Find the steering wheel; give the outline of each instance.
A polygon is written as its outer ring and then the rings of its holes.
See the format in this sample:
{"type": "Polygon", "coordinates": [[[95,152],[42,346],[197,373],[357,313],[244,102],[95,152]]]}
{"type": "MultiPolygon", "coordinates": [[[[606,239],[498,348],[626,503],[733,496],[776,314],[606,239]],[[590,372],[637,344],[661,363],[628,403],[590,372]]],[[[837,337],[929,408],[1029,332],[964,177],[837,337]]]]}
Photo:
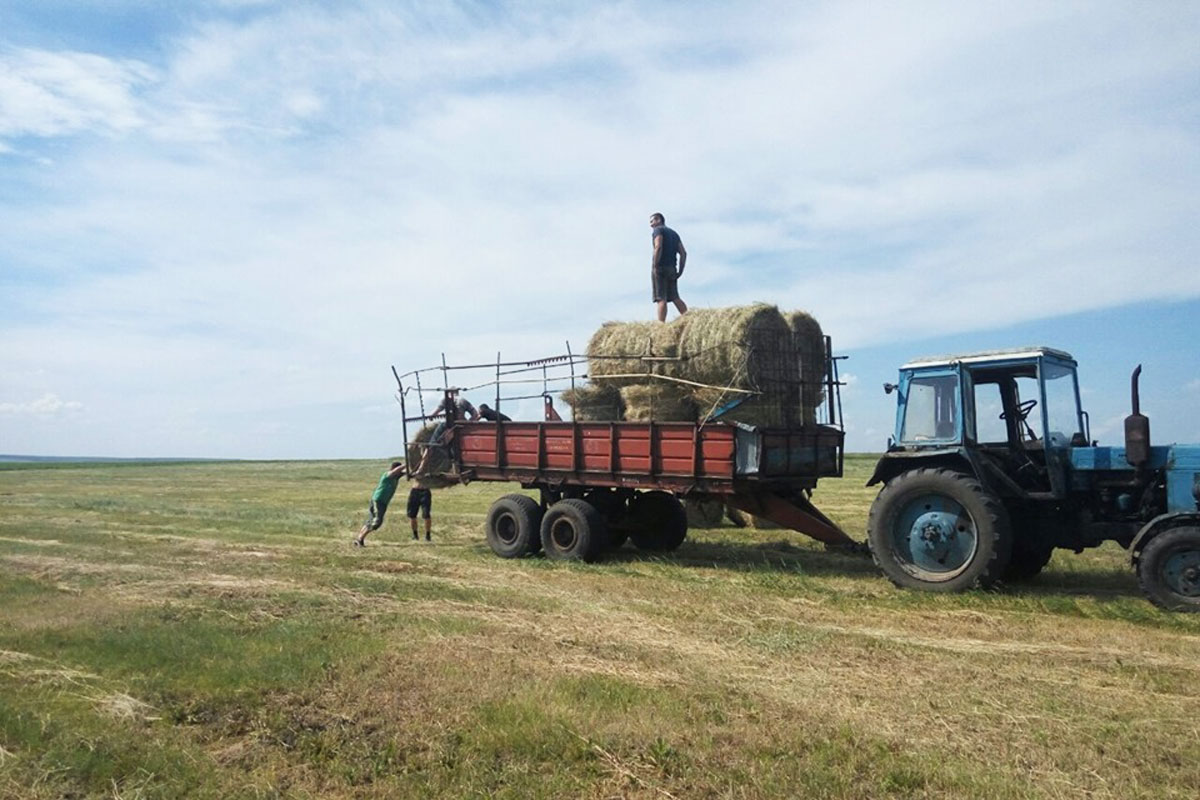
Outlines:
{"type": "MultiPolygon", "coordinates": [[[[1030,439],[1036,441],[1037,437],[1033,430],[1026,421],[1027,417],[1032,409],[1036,406],[1038,401],[1034,398],[1019,403],[1014,410],[1016,417],[1020,423],[1024,424],[1025,429],[1030,439]]],[[[999,419],[1003,420],[1007,419],[1006,412],[1000,412],[999,419]]]]}

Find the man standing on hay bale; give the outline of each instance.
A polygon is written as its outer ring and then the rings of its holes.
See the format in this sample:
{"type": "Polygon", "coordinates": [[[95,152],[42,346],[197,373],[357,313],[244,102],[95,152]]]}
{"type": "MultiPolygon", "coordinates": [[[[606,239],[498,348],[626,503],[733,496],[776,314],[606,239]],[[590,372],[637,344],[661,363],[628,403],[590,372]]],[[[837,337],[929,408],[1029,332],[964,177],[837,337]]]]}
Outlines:
{"type": "MultiPolygon", "coordinates": [[[[393,461],[388,469],[384,471],[373,494],[369,509],[369,515],[353,542],[355,547],[365,547],[365,537],[371,532],[377,530],[382,526],[388,505],[395,493],[399,480],[404,474],[405,468],[403,462],[393,461]]],[[[416,536],[416,525],[413,521],[414,537],[416,536]]]]}
{"type": "Polygon", "coordinates": [[[656,211],[650,218],[653,250],[652,261],[652,299],[657,305],[657,314],[659,322],[666,322],[667,302],[673,302],[680,315],[687,312],[687,305],[678,294],[677,281],[685,269],[687,253],[679,235],[672,229],[665,226],[665,217],[656,211]]]}

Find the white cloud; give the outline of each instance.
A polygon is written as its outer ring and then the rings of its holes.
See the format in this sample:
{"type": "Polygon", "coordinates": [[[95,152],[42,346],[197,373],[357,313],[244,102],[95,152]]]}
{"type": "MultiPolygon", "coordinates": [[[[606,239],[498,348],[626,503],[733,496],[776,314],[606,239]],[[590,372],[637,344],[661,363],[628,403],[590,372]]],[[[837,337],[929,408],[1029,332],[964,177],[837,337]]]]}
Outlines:
{"type": "Polygon", "coordinates": [[[94,54],[68,51],[58,52],[25,48],[11,48],[0,51],[0,137],[25,135],[54,136],[89,130],[110,133],[128,131],[144,123],[136,93],[137,88],[154,80],[154,71],[144,63],[130,59],[115,60],[94,54]]]}
{"type": "Polygon", "coordinates": [[[22,403],[0,403],[0,415],[48,417],[52,417],[82,410],[83,404],[76,401],[64,401],[57,394],[47,393],[36,399],[22,403]]]}
{"type": "MultiPolygon", "coordinates": [[[[839,349],[983,328],[1151,298],[1200,296],[1197,180],[1200,176],[1200,139],[1178,110],[1196,105],[1186,79],[1200,70],[1195,21],[1150,8],[953,4],[913,9],[864,4],[663,7],[687,47],[667,58],[641,6],[402,7],[365,2],[349,8],[287,3],[222,22],[219,13],[160,44],[161,62],[9,48],[0,62],[0,137],[120,134],[19,150],[54,159],[3,175],[21,201],[0,200],[0,263],[21,278],[3,289],[11,316],[0,318],[0,373],[46,365],[53,385],[113,420],[126,420],[119,399],[132,400],[162,428],[167,455],[210,444],[215,415],[314,406],[367,409],[393,388],[387,366],[426,366],[441,357],[474,361],[560,352],[568,338],[577,350],[604,320],[648,316],[646,213],[661,208],[683,235],[691,256],[681,289],[691,305],[721,305],[760,299],[814,311],[839,349]]],[[[258,429],[231,454],[277,454],[296,443],[296,434],[258,429]]],[[[326,447],[343,421],[324,420],[302,436],[326,447]]],[[[343,436],[351,455],[370,445],[370,425],[343,436]]]]}

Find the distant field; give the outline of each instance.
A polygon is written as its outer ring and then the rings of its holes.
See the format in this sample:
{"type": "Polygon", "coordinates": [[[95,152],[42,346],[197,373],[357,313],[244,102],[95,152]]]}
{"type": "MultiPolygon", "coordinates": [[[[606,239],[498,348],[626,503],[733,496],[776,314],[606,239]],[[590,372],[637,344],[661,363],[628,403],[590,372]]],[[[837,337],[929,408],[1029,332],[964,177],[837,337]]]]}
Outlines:
{"type": "MultiPolygon", "coordinates": [[[[364,551],[349,546],[382,465],[371,462],[7,465],[0,472],[0,798],[352,797],[649,798],[1196,798],[1200,787],[1200,615],[1166,615],[1142,600],[1120,549],[1057,555],[1039,581],[1020,590],[947,596],[899,592],[877,574],[869,560],[831,554],[796,533],[726,528],[698,531],[671,557],[647,557],[629,547],[596,566],[498,560],[483,543],[482,522],[490,501],[513,487],[479,484],[434,493],[434,543],[410,542],[400,494],[387,523],[364,551]]],[[[861,539],[873,491],[863,487],[873,461],[850,458],[845,479],[821,484],[817,505],[861,539]]]]}

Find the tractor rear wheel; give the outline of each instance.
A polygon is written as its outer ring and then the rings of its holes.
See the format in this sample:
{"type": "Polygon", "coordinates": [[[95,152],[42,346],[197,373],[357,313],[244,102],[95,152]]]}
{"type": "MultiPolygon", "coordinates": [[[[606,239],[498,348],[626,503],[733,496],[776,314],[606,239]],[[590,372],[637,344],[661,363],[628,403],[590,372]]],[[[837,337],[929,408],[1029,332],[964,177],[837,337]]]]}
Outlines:
{"type": "Polygon", "coordinates": [[[957,471],[935,468],[923,468],[900,474],[887,482],[873,503],[869,516],[868,537],[874,561],[896,586],[929,591],[952,592],[978,587],[989,587],[999,580],[1009,562],[1012,544],[1009,520],[1003,505],[974,479],[957,471]]]}
{"type": "Polygon", "coordinates": [[[1137,574],[1140,587],[1147,598],[1158,607],[1173,611],[1200,612],[1200,528],[1189,526],[1172,529],[1156,535],[1142,551],[1138,561],[1137,574]]]}
{"type": "Polygon", "coordinates": [[[527,495],[509,494],[500,498],[493,503],[488,513],[485,528],[487,541],[494,553],[503,558],[516,558],[536,552],[540,547],[540,527],[542,511],[538,503],[527,495]]]}
{"type": "Polygon", "coordinates": [[[649,491],[637,495],[631,503],[630,513],[633,521],[632,538],[638,549],[646,551],[672,551],[678,548],[686,538],[688,527],[688,518],[682,503],[672,494],[661,491],[649,491]]]}
{"type": "Polygon", "coordinates": [[[564,499],[553,504],[545,513],[541,522],[541,543],[547,557],[556,560],[579,560],[590,562],[598,560],[608,545],[607,527],[603,516],[591,505],[580,499],[564,499]]]}

